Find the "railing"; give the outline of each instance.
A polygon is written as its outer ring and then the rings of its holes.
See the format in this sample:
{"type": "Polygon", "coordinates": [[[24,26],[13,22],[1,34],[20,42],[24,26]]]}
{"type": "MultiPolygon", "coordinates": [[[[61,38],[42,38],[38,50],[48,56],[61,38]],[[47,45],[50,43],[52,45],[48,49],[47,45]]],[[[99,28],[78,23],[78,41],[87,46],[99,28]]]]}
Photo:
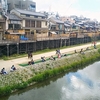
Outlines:
{"type": "MultiPolygon", "coordinates": [[[[0,45],[5,44],[9,43],[7,44],[14,43],[28,42],[36,41],[49,40],[62,39],[67,39],[71,38],[76,37],[76,34],[69,35],[72,33],[68,33],[66,34],[52,34],[49,36],[46,34],[35,34],[37,35],[33,34],[29,34],[26,36],[24,37],[28,39],[26,40],[21,40],[20,36],[18,35],[9,34],[5,34],[3,40],[0,41],[0,45]]],[[[80,38],[89,37],[87,36],[91,37],[96,36],[97,38],[100,34],[100,32],[96,32],[98,33],[82,33],[77,35],[77,38],[79,38],[82,37],[80,38]]]]}
{"type": "Polygon", "coordinates": [[[15,41],[16,42],[17,41],[18,43],[19,39],[19,36],[18,35],[6,34],[5,34],[3,39],[7,41],[7,40],[10,41],[15,41]]]}

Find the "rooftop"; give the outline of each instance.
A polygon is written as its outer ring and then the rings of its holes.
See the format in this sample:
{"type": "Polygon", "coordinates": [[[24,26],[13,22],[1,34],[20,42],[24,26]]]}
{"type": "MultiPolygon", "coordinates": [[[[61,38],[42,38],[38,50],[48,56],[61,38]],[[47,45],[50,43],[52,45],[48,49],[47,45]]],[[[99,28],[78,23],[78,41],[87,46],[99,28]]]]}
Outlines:
{"type": "Polygon", "coordinates": [[[20,18],[14,14],[7,14],[8,18],[11,20],[16,20],[20,21],[22,19],[20,18]]]}
{"type": "Polygon", "coordinates": [[[64,22],[56,18],[52,17],[49,19],[51,19],[57,23],[65,24],[64,23],[64,22]]]}
{"type": "Polygon", "coordinates": [[[42,13],[30,11],[26,10],[16,9],[15,10],[22,14],[28,15],[32,15],[44,17],[46,16],[42,13]]]}

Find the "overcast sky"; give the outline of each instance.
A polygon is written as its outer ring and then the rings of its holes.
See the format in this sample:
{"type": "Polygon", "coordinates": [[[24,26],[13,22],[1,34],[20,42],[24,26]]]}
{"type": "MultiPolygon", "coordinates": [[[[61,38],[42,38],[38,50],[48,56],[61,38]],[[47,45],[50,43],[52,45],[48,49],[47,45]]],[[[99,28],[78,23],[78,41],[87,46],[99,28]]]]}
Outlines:
{"type": "Polygon", "coordinates": [[[60,16],[64,16],[77,15],[77,16],[84,15],[82,16],[87,17],[93,19],[98,19],[96,20],[100,21],[100,0],[34,0],[32,1],[36,2],[36,11],[45,11],[54,12],[58,12],[60,16]]]}

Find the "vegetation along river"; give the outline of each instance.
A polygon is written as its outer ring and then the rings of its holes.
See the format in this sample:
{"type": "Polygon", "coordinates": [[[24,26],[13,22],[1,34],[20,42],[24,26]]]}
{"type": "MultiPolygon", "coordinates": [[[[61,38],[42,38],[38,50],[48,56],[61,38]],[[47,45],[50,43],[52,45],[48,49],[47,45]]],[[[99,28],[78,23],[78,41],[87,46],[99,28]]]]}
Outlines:
{"type": "Polygon", "coordinates": [[[36,86],[31,86],[26,89],[17,92],[6,97],[0,98],[0,100],[100,100],[100,94],[99,96],[100,90],[100,61],[98,61],[88,66],[83,69],[75,70],[71,71],[68,73],[61,75],[58,76],[53,78],[40,83],[35,85],[36,86]]]}

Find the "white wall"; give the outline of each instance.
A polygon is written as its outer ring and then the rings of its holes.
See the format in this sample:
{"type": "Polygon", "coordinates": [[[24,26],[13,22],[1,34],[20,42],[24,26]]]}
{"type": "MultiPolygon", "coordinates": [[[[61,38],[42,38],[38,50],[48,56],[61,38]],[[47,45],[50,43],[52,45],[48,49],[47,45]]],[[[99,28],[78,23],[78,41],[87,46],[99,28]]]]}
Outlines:
{"type": "Polygon", "coordinates": [[[8,30],[8,25],[9,21],[7,19],[6,21],[6,30],[8,30]]]}
{"type": "Polygon", "coordinates": [[[2,40],[2,32],[0,32],[0,40],[2,40]]]}
{"type": "Polygon", "coordinates": [[[47,26],[45,21],[42,21],[41,24],[42,28],[48,28],[48,24],[47,26]]]}
{"type": "Polygon", "coordinates": [[[22,23],[22,27],[25,27],[25,20],[23,20],[22,23]]]}

